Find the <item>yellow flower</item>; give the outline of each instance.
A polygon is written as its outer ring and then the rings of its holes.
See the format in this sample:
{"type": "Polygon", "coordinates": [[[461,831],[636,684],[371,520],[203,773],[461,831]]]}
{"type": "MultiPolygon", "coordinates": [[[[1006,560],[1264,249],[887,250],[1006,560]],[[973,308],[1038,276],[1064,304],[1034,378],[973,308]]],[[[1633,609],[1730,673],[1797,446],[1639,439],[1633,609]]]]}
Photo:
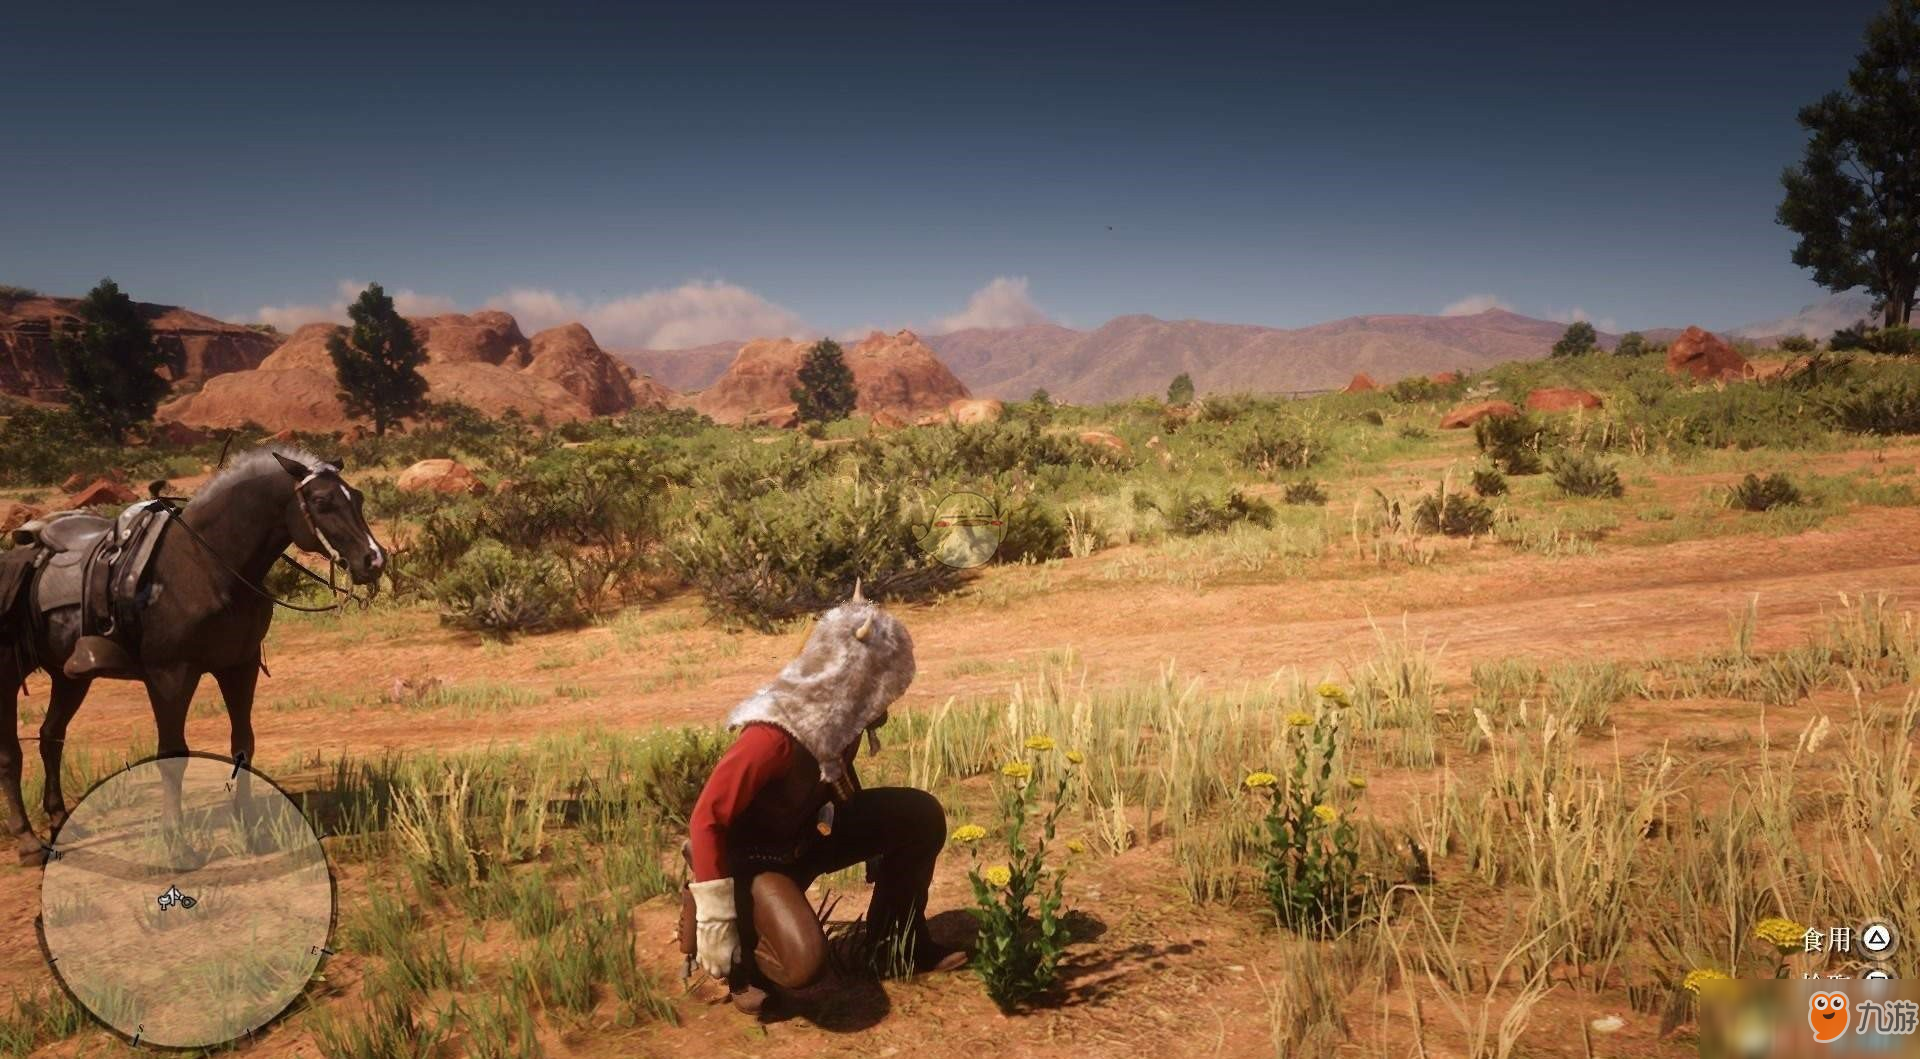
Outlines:
{"type": "Polygon", "coordinates": [[[1000,771],[1005,776],[1016,779],[1025,780],[1031,777],[1033,769],[1029,763],[1015,761],[1003,765],[1000,771]]]}
{"type": "Polygon", "coordinates": [[[1330,805],[1324,804],[1318,804],[1313,807],[1312,811],[1314,815],[1321,823],[1330,825],[1336,822],[1339,817],[1338,811],[1330,805]]]}
{"type": "Polygon", "coordinates": [[[984,869],[981,873],[982,880],[992,887],[999,888],[1004,888],[1011,882],[1012,876],[1010,868],[1004,865],[995,865],[984,869]]]}
{"type": "Polygon", "coordinates": [[[955,829],[951,837],[954,842],[965,844],[972,844],[985,838],[987,834],[986,829],[980,825],[968,824],[955,829]]]}
{"type": "Polygon", "coordinates": [[[1355,775],[1350,775],[1347,781],[1349,786],[1356,790],[1363,790],[1367,787],[1368,782],[1363,776],[1355,775]]]}
{"type": "Polygon", "coordinates": [[[1054,750],[1055,742],[1051,737],[1044,735],[1037,735],[1026,740],[1024,746],[1030,750],[1044,752],[1054,750]]]}
{"type": "Polygon", "coordinates": [[[1805,938],[1809,928],[1790,920],[1778,917],[1770,917],[1760,921],[1756,926],[1754,932],[1756,937],[1774,946],[1780,953],[1785,954],[1804,951],[1805,938]]]}
{"type": "Polygon", "coordinates": [[[1067,750],[1064,755],[1066,759],[1070,764],[1077,765],[1083,764],[1085,760],[1085,756],[1083,752],[1079,750],[1067,750]]]}
{"type": "Polygon", "coordinates": [[[1070,839],[1065,843],[1070,853],[1079,854],[1086,852],[1086,848],[1083,842],[1077,839],[1070,839]]]}
{"type": "Polygon", "coordinates": [[[1263,771],[1256,771],[1248,775],[1243,782],[1247,788],[1253,789],[1273,787],[1277,784],[1278,778],[1275,774],[1263,771]]]}
{"type": "Polygon", "coordinates": [[[1286,717],[1286,724],[1291,727],[1304,727],[1312,725],[1314,721],[1313,716],[1303,711],[1295,711],[1286,717]]]}
{"type": "Polygon", "coordinates": [[[1340,707],[1350,706],[1350,700],[1346,691],[1338,685],[1330,682],[1326,682],[1319,685],[1316,691],[1321,698],[1340,707]]]}
{"type": "Polygon", "coordinates": [[[1703,987],[1712,982],[1730,980],[1730,976],[1716,969],[1708,968],[1690,970],[1683,980],[1683,987],[1688,991],[1695,994],[1700,993],[1703,987]]]}

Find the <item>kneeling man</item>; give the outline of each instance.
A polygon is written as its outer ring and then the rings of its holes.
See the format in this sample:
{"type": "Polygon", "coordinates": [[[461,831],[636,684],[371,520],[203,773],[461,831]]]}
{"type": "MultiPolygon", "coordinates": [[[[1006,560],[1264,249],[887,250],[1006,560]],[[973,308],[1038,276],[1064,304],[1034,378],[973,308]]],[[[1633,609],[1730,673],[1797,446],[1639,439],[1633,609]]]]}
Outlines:
{"type": "Polygon", "coordinates": [[[697,802],[690,821],[691,893],[693,944],[682,943],[707,973],[728,983],[736,1005],[755,1013],[764,1001],[766,982],[794,988],[810,983],[825,962],[824,938],[803,891],[820,875],[864,862],[874,887],[863,940],[875,964],[919,971],[954,969],[965,964],[965,953],[938,946],[929,935],[924,911],[935,862],[947,836],[943,808],[930,793],[912,788],[861,788],[853,767],[862,734],[877,753],[877,731],[915,674],[912,640],[903,625],[855,589],[853,599],[823,615],[798,656],[769,684],[735,707],[727,721],[741,735],[719,761],[697,802]]]}

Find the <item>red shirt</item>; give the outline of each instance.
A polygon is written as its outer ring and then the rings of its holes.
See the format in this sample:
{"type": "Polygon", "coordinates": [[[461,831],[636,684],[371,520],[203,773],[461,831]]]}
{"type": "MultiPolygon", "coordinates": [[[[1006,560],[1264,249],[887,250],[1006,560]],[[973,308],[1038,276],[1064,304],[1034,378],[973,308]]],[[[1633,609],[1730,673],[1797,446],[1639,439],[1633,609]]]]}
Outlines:
{"type": "Polygon", "coordinates": [[[748,724],[732,746],[723,754],[697,800],[689,821],[692,866],[694,881],[709,881],[731,875],[726,859],[727,830],[737,816],[747,808],[765,785],[784,774],[791,762],[793,738],[783,730],[770,724],[748,724]]]}

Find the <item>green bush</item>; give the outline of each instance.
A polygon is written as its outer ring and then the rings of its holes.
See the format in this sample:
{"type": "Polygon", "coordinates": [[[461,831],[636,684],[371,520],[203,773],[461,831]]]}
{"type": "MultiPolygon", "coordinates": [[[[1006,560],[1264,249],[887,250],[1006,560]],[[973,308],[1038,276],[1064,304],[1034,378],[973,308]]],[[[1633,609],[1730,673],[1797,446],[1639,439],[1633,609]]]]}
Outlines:
{"type": "Polygon", "coordinates": [[[1426,376],[1410,376],[1397,381],[1387,388],[1387,396],[1397,403],[1421,403],[1441,400],[1459,393],[1463,387],[1459,384],[1440,383],[1426,376]]]}
{"type": "Polygon", "coordinates": [[[1817,347],[1817,343],[1807,336],[1800,334],[1789,334],[1779,340],[1778,347],[1781,351],[1796,354],[1803,354],[1813,352],[1817,347]]]}
{"type": "Polygon", "coordinates": [[[1304,429],[1293,423],[1266,419],[1237,424],[1239,436],[1233,453],[1239,463],[1248,469],[1266,473],[1282,470],[1297,470],[1310,464],[1315,454],[1313,442],[1304,429]]]}
{"type": "Polygon", "coordinates": [[[1324,487],[1318,482],[1312,479],[1302,479],[1286,484],[1283,494],[1284,503],[1291,505],[1324,505],[1328,498],[1324,487]]]}
{"type": "Polygon", "coordinates": [[[1753,473],[1748,473],[1743,480],[1730,488],[1728,502],[1730,506],[1753,512],[1764,512],[1780,507],[1798,505],[1802,500],[1802,493],[1784,474],[1774,473],[1764,479],[1753,473]]]}
{"type": "Polygon", "coordinates": [[[577,624],[582,617],[565,586],[559,570],[549,557],[517,555],[500,542],[484,539],[467,551],[435,588],[443,623],[501,639],[515,634],[544,632],[577,624]]]}
{"type": "Polygon", "coordinates": [[[1570,496],[1594,498],[1599,497],[1618,497],[1624,495],[1624,487],[1616,468],[1600,461],[1586,453],[1570,453],[1556,459],[1552,472],[1552,480],[1561,491],[1570,496]]]}
{"type": "Polygon", "coordinates": [[[995,557],[1002,562],[1042,562],[1067,556],[1069,548],[1069,534],[1064,514],[1055,507],[1030,497],[1025,501],[1012,505],[1003,512],[1005,533],[995,557]]]}
{"type": "Polygon", "coordinates": [[[1880,377],[1864,386],[1840,391],[1825,398],[1825,409],[1839,428],[1853,433],[1877,435],[1920,434],[1920,381],[1908,376],[1894,378],[1880,377]]]}
{"type": "Polygon", "coordinates": [[[1507,495],[1510,489],[1505,477],[1496,469],[1474,469],[1471,478],[1471,485],[1476,495],[1485,498],[1507,495]]]}
{"type": "Polygon", "coordinates": [[[1882,329],[1875,333],[1871,345],[1873,352],[1894,356],[1910,356],[1920,351],[1920,330],[1905,326],[1897,326],[1882,329]]]}
{"type": "Polygon", "coordinates": [[[1492,529],[1494,518],[1493,510],[1482,501],[1457,492],[1442,489],[1434,493],[1423,495],[1416,504],[1413,513],[1413,526],[1416,532],[1460,537],[1484,535],[1492,529]]]}
{"type": "Polygon", "coordinates": [[[918,528],[932,524],[926,494],[904,482],[879,485],[859,479],[817,478],[788,489],[766,490],[744,482],[725,489],[709,482],[668,543],[669,559],[683,580],[700,591],[710,612],[725,623],[770,631],[784,621],[837,604],[862,580],[870,599],[923,599],[957,585],[961,573],[939,562],[920,545],[918,528]]]}
{"type": "Polygon", "coordinates": [[[1264,527],[1272,525],[1275,515],[1273,508],[1264,501],[1247,496],[1236,487],[1221,493],[1208,493],[1184,489],[1176,493],[1160,506],[1171,532],[1182,537],[1224,532],[1236,523],[1245,522],[1264,527]]]}
{"type": "Polygon", "coordinates": [[[1538,474],[1542,467],[1542,454],[1550,438],[1550,431],[1541,421],[1531,415],[1523,414],[1488,416],[1476,421],[1473,429],[1477,446],[1505,473],[1513,475],[1538,474]]]}

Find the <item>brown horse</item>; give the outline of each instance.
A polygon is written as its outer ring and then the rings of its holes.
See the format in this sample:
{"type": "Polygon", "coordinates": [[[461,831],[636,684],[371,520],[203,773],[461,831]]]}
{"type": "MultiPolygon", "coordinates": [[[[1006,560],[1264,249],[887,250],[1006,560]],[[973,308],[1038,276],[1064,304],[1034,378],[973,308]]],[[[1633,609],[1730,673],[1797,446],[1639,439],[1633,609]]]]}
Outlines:
{"type": "MultiPolygon", "coordinates": [[[[127,645],[138,666],[125,677],[144,681],[154,714],[159,755],[185,762],[187,711],[203,674],[213,674],[230,715],[232,758],[251,762],[255,747],[251,713],[264,641],[276,603],[263,582],[290,543],[344,565],[355,584],[376,585],[388,557],[365,523],[362,494],[340,478],[340,466],[288,448],[263,448],[241,456],[209,481],[166,528],[150,565],[148,602],[127,645]]],[[[28,628],[30,665],[45,670],[52,685],[39,738],[45,777],[43,804],[50,832],[56,834],[68,815],[59,779],[67,726],[87,694],[92,680],[66,677],[62,669],[82,632],[78,606],[51,611],[28,628]]],[[[30,828],[21,793],[22,757],[17,725],[17,697],[26,675],[19,651],[0,650],[0,791],[5,795],[7,822],[23,863],[43,859],[47,847],[30,828]]],[[[178,819],[179,777],[168,775],[167,818],[178,819]]]]}

